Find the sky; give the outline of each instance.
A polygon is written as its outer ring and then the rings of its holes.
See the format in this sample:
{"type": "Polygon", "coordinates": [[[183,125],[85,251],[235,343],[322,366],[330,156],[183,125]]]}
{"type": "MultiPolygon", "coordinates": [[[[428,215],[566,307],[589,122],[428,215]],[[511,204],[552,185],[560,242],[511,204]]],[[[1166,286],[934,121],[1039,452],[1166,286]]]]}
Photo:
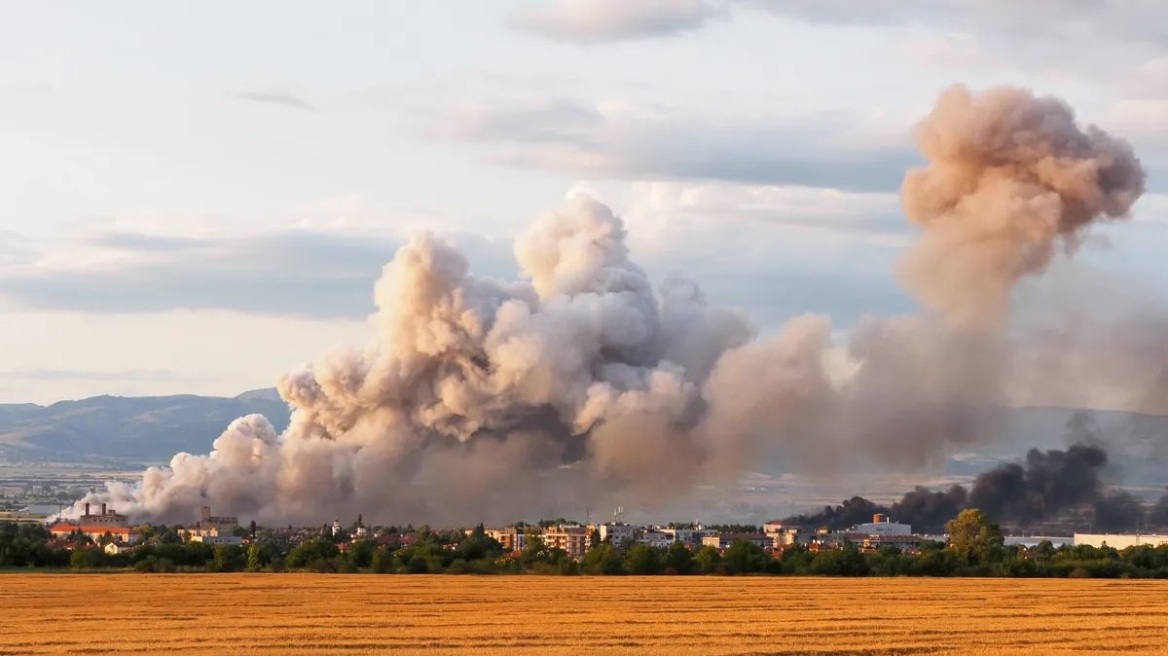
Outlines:
{"type": "Polygon", "coordinates": [[[1013,84],[1066,99],[1081,118],[1131,141],[1149,173],[1148,191],[1129,219],[1095,232],[1075,260],[1158,295],[1168,289],[1168,271],[1159,264],[1168,236],[1168,5],[1156,0],[877,0],[427,0],[75,1],[0,3],[0,402],[47,402],[96,395],[233,394],[272,385],[281,374],[341,345],[367,342],[374,282],[398,246],[420,230],[434,230],[464,249],[477,271],[508,278],[517,274],[509,240],[533,219],[581,190],[612,206],[626,220],[633,256],[658,279],[680,270],[701,284],[712,302],[740,308],[765,332],[806,311],[828,314],[844,328],[866,313],[910,312],[914,304],[897,286],[892,266],[913,235],[896,196],[906,168],[919,164],[912,128],[947,86],[1013,84]]]}

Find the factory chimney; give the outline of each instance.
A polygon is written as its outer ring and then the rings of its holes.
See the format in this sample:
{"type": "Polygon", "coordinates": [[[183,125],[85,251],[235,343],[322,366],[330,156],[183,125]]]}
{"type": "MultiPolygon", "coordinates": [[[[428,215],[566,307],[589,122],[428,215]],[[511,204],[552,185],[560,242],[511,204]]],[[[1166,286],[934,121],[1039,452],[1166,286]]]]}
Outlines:
{"type": "Polygon", "coordinates": [[[84,508],[84,514],[86,517],[90,516],[90,505],[89,503],[85,503],[84,508]]]}
{"type": "Polygon", "coordinates": [[[107,515],[107,504],[103,502],[101,505],[101,515],[103,516],[107,515]]]}

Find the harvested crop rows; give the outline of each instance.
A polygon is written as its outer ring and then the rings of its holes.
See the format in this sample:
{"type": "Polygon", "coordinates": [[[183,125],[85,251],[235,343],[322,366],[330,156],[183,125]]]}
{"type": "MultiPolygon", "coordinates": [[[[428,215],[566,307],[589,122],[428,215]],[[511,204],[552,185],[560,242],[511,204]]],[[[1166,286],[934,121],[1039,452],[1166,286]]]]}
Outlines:
{"type": "Polygon", "coordinates": [[[796,656],[806,654],[992,656],[1124,653],[1151,656],[1168,654],[1168,581],[752,578],[693,577],[615,578],[502,576],[498,577],[320,575],[274,575],[0,574],[0,651],[1,655],[48,654],[343,654],[510,655],[627,654],[796,656]]]}

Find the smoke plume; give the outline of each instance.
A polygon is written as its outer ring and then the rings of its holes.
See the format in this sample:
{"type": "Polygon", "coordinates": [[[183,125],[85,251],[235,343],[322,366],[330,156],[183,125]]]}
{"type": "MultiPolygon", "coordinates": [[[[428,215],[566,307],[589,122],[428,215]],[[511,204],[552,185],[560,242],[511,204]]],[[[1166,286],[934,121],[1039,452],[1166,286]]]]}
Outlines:
{"type": "MultiPolygon", "coordinates": [[[[834,507],[826,506],[819,513],[791,516],[783,521],[795,525],[843,529],[870,520],[873,513],[883,513],[924,533],[942,533],[947,522],[965,508],[974,507],[983,510],[994,521],[1016,527],[1061,519],[1069,511],[1090,506],[1093,530],[1115,531],[1120,530],[1133,531],[1143,526],[1168,526],[1168,493],[1148,512],[1137,497],[1124,490],[1108,490],[1100,479],[1109,459],[1106,450],[1097,444],[1080,443],[1063,450],[1030,450],[1023,461],[999,465],[976,476],[970,489],[956,484],[943,491],[934,491],[918,486],[889,508],[856,495],[834,507]]],[[[1068,437],[1083,435],[1084,426],[1094,425],[1082,415],[1075,415],[1067,424],[1068,437]]]]}
{"type": "Polygon", "coordinates": [[[112,486],[98,497],[139,519],[191,520],[200,504],[265,521],[316,521],[342,512],[398,521],[497,521],[600,502],[615,495],[676,495],[702,482],[732,479],[748,468],[775,461],[825,472],[868,461],[906,469],[939,462],[949,450],[994,436],[1015,347],[1002,328],[1011,289],[1022,276],[1040,273],[1059,247],[1070,251],[1092,221],[1122,218],[1143,190],[1144,173],[1128,146],[1095,128],[1080,129],[1065,103],[1002,87],[977,94],[960,87],[947,91],[919,127],[919,142],[929,165],[908,173],[901,193],[907,216],[923,230],[901,267],[905,283],[929,311],[917,317],[866,317],[845,343],[836,342],[829,318],[798,316],[767,339],[740,313],[710,305],[696,284],[674,276],[657,288],[630,256],[624,224],[607,206],[577,195],[563,207],[539,219],[514,243],[521,279],[508,282],[474,275],[462,253],[434,235],[423,234],[398,250],[376,286],[376,336],[366,349],[337,352],[279,380],[279,392],[293,409],[291,425],[280,435],[259,415],[230,424],[206,456],[176,455],[168,468],[147,470],[139,486],[112,486]]]}
{"type": "Polygon", "coordinates": [[[918,126],[918,145],[930,164],[907,173],[902,189],[903,206],[909,219],[925,228],[922,238],[908,251],[901,270],[902,281],[924,304],[961,325],[996,325],[1006,317],[1011,292],[1019,278],[1044,272],[1059,248],[1073,252],[1085,227],[1096,221],[1123,218],[1144,189],[1144,174],[1129,145],[1092,126],[1080,131],[1072,109],[1060,99],[1034,96],[1023,88],[997,87],[978,95],[961,86],[943,93],[931,114],[918,126]]]}
{"type": "Polygon", "coordinates": [[[1032,449],[1026,454],[1025,464],[1012,463],[999,466],[977,476],[969,495],[969,504],[984,511],[994,520],[1024,525],[1056,516],[1062,511],[1075,505],[1098,500],[1102,486],[1100,476],[1102,468],[1107,464],[1107,452],[1100,446],[1074,444],[1065,451],[1032,449]]]}

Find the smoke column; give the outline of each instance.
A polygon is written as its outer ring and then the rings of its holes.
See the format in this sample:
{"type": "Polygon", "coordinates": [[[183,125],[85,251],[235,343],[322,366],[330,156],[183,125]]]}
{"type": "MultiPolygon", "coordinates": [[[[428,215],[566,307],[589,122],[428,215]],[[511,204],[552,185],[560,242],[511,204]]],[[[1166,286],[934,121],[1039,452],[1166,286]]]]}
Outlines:
{"type": "Polygon", "coordinates": [[[475,276],[463,255],[434,235],[423,234],[398,250],[376,286],[376,335],[367,349],[335,353],[279,380],[279,392],[294,410],[290,427],[279,436],[262,416],[243,417],[230,425],[205,457],[179,453],[166,469],[149,469],[138,486],[111,485],[88,501],[105,500],[137,519],[190,521],[200,505],[265,521],[313,523],[342,512],[398,521],[500,521],[599,502],[611,494],[680,494],[702,481],[733,479],[747,467],[777,461],[826,472],[868,460],[907,469],[938,461],[949,449],[992,437],[1011,358],[1002,327],[1012,286],[1023,276],[1040,273],[1058,247],[1073,249],[1081,231],[1096,220],[1121,218],[1143,190],[1144,173],[1128,146],[1093,127],[1081,131],[1066,104],[1019,89],[997,88],[978,94],[959,86],[945,92],[918,130],[927,166],[908,173],[901,193],[906,213],[923,230],[902,265],[902,278],[928,311],[917,317],[865,318],[846,344],[833,343],[829,318],[799,316],[764,340],[745,317],[710,305],[694,282],[672,277],[657,289],[627,251],[624,224],[607,206],[582,195],[536,221],[514,244],[522,279],[510,282],[475,276]]]}
{"type": "Polygon", "coordinates": [[[970,488],[955,484],[945,491],[932,491],[918,486],[889,508],[856,496],[835,507],[828,506],[816,514],[795,516],[783,521],[793,524],[841,529],[870,520],[873,513],[886,513],[897,521],[912,525],[916,531],[940,533],[944,531],[946,523],[967,507],[976,507],[986,512],[992,520],[1016,526],[1057,519],[1064,511],[1086,504],[1092,505],[1095,526],[1102,530],[1134,529],[1143,516],[1143,509],[1138,499],[1124,491],[1106,491],[1100,478],[1108,459],[1106,451],[1098,445],[1074,444],[1065,450],[1030,450],[1022,462],[1002,464],[978,475],[970,488]]]}
{"type": "Polygon", "coordinates": [[[910,220],[926,229],[921,238],[907,253],[900,271],[903,282],[923,303],[953,321],[967,325],[996,325],[1006,316],[1010,292],[1021,277],[1044,272],[1058,248],[1074,251],[1084,228],[1094,221],[1123,218],[1144,189],[1144,174],[1129,145],[1093,126],[1081,131],[1076,125],[1073,110],[1058,98],[1038,97],[1023,89],[1002,86],[977,95],[960,86],[943,93],[931,114],[918,127],[918,145],[930,164],[907,173],[902,189],[903,207],[910,220]]]}

